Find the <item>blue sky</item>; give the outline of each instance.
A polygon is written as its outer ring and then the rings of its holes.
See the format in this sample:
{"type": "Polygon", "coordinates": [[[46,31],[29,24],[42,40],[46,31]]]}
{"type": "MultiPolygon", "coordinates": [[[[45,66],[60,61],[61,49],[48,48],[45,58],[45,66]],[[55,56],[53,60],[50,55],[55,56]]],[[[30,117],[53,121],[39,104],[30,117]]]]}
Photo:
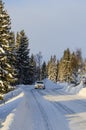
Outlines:
{"type": "Polygon", "coordinates": [[[77,48],[81,48],[82,50],[83,57],[86,57],[86,0],[41,0],[4,0],[5,4],[5,8],[6,8],[11,18],[12,26],[12,30],[16,32],[21,30],[24,29],[29,39],[30,48],[30,52],[36,54],[40,51],[41,51],[43,56],[46,61],[51,55],[56,54],[57,58],[61,58],[61,57],[63,54],[64,49],[68,48],[68,46],[71,50],[76,50],[77,48]]]}

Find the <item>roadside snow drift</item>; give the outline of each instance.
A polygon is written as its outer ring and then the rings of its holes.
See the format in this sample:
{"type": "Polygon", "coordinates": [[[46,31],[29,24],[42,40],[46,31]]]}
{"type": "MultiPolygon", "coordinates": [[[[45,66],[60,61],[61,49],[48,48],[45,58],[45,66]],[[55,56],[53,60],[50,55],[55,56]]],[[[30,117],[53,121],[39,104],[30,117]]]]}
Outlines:
{"type": "Polygon", "coordinates": [[[0,130],[9,130],[9,128],[13,121],[14,120],[15,112],[16,111],[18,106],[22,100],[24,96],[24,94],[20,88],[16,90],[15,90],[11,92],[10,92],[4,96],[5,102],[6,103],[3,102],[0,106],[0,130]]]}

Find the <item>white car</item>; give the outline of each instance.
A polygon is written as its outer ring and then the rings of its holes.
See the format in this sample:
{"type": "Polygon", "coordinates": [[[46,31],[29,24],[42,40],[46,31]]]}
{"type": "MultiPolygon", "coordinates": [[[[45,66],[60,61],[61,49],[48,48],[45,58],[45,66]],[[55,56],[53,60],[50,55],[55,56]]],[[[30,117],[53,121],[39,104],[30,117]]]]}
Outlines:
{"type": "Polygon", "coordinates": [[[43,81],[37,81],[35,84],[35,89],[45,89],[45,85],[44,85],[43,81]]]}

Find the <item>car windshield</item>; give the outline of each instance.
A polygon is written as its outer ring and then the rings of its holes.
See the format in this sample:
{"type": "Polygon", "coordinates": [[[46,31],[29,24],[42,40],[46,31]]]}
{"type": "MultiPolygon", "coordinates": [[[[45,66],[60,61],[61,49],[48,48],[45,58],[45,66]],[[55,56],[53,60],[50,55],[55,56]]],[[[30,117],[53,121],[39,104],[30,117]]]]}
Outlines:
{"type": "Polygon", "coordinates": [[[37,84],[43,84],[43,82],[39,82],[41,81],[37,82],[37,84]]]}

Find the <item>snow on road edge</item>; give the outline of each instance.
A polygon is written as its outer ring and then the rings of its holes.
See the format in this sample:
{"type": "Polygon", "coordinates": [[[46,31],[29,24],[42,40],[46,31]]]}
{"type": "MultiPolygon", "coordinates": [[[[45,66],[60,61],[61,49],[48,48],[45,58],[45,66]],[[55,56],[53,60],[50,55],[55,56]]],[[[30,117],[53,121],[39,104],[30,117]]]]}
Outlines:
{"type": "MultiPolygon", "coordinates": [[[[20,90],[20,88],[14,91],[15,94],[13,95],[13,94],[10,94],[14,92],[11,92],[5,96],[5,99],[7,97],[7,100],[9,96],[10,99],[5,102],[6,103],[1,105],[1,107],[3,107],[3,108],[7,108],[10,103],[12,108],[13,105],[16,106],[15,104],[17,103],[18,105],[16,108],[11,111],[11,113],[6,117],[6,119],[4,119],[5,121],[4,122],[1,119],[0,122],[3,122],[1,124],[2,127],[0,128],[0,130],[9,130],[10,126],[14,120],[16,111],[17,111],[18,107],[21,104],[22,100],[24,98],[24,93],[22,92],[22,90],[20,90]],[[14,96],[14,95],[17,95],[17,96],[14,96]],[[13,98],[12,96],[14,96],[13,98]],[[13,101],[15,101],[14,103],[13,101]],[[18,94],[20,94],[18,95],[18,94]],[[8,95],[10,95],[8,96],[8,95]],[[20,93],[21,92],[21,93],[20,93]]],[[[8,108],[8,111],[10,111],[10,108],[8,108]]]]}

